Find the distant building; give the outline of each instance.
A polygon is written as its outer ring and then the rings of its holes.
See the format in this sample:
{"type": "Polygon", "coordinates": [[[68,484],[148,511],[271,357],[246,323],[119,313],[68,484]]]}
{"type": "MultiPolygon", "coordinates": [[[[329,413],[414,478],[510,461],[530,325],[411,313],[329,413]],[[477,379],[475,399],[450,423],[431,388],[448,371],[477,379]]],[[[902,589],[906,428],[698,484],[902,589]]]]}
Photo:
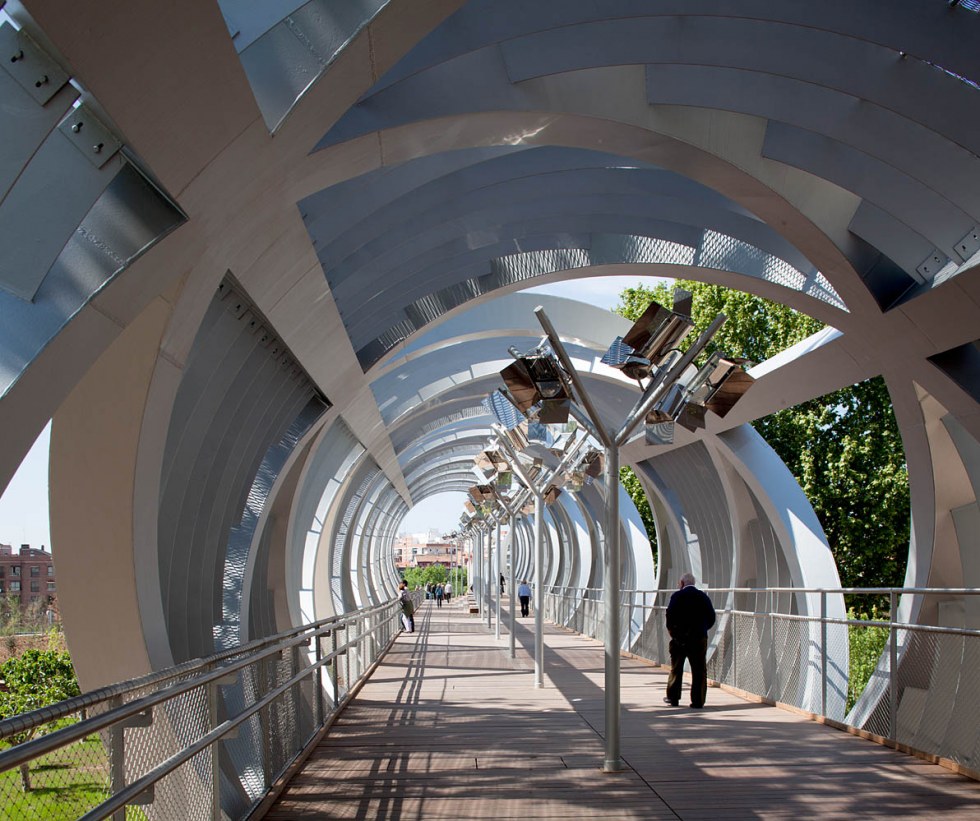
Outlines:
{"type": "Polygon", "coordinates": [[[447,567],[465,563],[465,556],[455,543],[435,539],[430,536],[407,535],[399,537],[394,544],[396,566],[401,570],[413,567],[425,567],[435,564],[441,564],[447,567]]]}
{"type": "Polygon", "coordinates": [[[17,551],[10,545],[0,544],[0,595],[7,597],[19,597],[21,609],[26,613],[34,606],[39,613],[47,613],[49,620],[55,620],[58,612],[55,573],[52,555],[42,546],[39,550],[23,543],[17,551]]]}

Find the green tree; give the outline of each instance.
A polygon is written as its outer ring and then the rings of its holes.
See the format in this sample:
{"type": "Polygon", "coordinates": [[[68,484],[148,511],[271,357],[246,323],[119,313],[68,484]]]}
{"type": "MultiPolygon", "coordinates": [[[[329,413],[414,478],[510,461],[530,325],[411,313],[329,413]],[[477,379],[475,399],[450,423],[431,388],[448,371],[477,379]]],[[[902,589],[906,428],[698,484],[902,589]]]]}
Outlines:
{"type": "Polygon", "coordinates": [[[449,574],[445,566],[440,563],[436,563],[428,566],[407,568],[403,571],[403,579],[408,582],[410,589],[414,589],[419,586],[425,587],[425,585],[431,583],[433,584],[444,583],[448,580],[449,574]]]}
{"type": "MultiPolygon", "coordinates": [[[[909,504],[908,475],[901,439],[886,386],[880,376],[754,421],[754,426],[787,465],[807,495],[825,531],[845,586],[897,586],[903,582],[909,533],[909,504]]],[[[760,363],[821,329],[822,324],[785,306],[746,293],[696,281],[680,280],[673,284],[663,283],[651,289],[641,285],[623,291],[616,312],[635,321],[652,299],[669,307],[675,285],[693,293],[692,318],[696,326],[686,341],[687,345],[721,312],[728,318],[708,347],[760,363]]]]}
{"type": "MultiPolygon", "coordinates": [[[[849,664],[848,693],[846,705],[846,712],[850,711],[861,695],[874,672],[883,652],[888,636],[888,628],[871,626],[864,627],[851,623],[848,627],[849,647],[849,664]]],[[[849,620],[879,621],[884,619],[874,605],[866,615],[857,614],[853,608],[849,608],[847,615],[849,620]]]]}
{"type": "Polygon", "coordinates": [[[641,518],[648,536],[655,563],[658,561],[657,538],[654,517],[648,500],[639,479],[633,469],[628,466],[620,466],[620,482],[632,500],[641,518]]]}
{"type": "MultiPolygon", "coordinates": [[[[0,667],[0,719],[6,718],[43,707],[80,694],[76,676],[68,652],[30,649],[19,656],[8,659],[0,667]]],[[[7,740],[12,744],[24,743],[34,737],[39,728],[33,728],[21,733],[9,736],[7,740]]],[[[23,764],[20,769],[22,786],[25,792],[31,790],[29,764],[23,764]]],[[[50,729],[55,725],[47,724],[50,729]]]]}

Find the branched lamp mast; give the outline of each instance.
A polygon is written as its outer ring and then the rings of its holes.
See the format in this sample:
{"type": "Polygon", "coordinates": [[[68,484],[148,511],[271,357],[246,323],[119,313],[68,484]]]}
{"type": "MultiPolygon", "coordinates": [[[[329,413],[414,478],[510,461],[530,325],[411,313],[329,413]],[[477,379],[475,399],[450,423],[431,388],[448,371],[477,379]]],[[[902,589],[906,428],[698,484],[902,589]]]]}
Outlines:
{"type": "Polygon", "coordinates": [[[606,746],[603,767],[604,772],[614,772],[625,768],[620,754],[620,649],[621,641],[620,608],[621,568],[619,497],[619,450],[636,426],[679,378],[725,321],[723,314],[718,316],[686,353],[682,355],[662,378],[652,380],[636,403],[618,432],[606,428],[544,309],[539,306],[534,312],[547,336],[553,351],[572,382],[575,400],[584,407],[605,450],[606,519],[603,531],[605,544],[603,573],[605,613],[607,627],[605,641],[605,712],[606,746]]]}
{"type": "MultiPolygon", "coordinates": [[[[565,455],[557,467],[539,482],[532,480],[524,470],[516,452],[503,427],[495,424],[493,428],[506,452],[506,458],[511,468],[535,499],[534,528],[534,566],[535,582],[534,593],[535,627],[534,661],[535,665],[535,688],[543,688],[543,628],[544,592],[544,571],[543,526],[545,492],[554,479],[561,475],[578,457],[581,447],[588,439],[584,434],[579,440],[565,455]]],[[[523,505],[523,501],[519,501],[514,503],[517,510],[523,505]]]]}
{"type": "MultiPolygon", "coordinates": [[[[515,620],[516,622],[515,609],[515,576],[514,543],[517,520],[517,512],[520,508],[511,505],[504,496],[495,489],[494,492],[498,502],[506,512],[506,517],[510,524],[510,570],[509,574],[510,594],[509,605],[510,627],[510,658],[516,658],[515,620]]],[[[498,601],[498,632],[497,636],[499,639],[499,598],[498,601]]]]}

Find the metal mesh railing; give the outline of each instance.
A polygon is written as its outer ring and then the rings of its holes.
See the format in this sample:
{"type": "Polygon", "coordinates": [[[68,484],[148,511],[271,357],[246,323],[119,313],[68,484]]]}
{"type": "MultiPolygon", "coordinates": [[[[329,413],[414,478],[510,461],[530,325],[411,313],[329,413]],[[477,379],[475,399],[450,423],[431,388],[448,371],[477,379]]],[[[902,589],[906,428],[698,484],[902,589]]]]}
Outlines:
{"type": "MultiPolygon", "coordinates": [[[[943,757],[970,768],[980,769],[980,658],[980,618],[980,589],[858,589],[812,590],[784,589],[711,589],[718,619],[709,639],[708,676],[715,681],[854,726],[912,748],[943,757]],[[736,609],[735,603],[758,608],[754,610],[736,609]],[[911,612],[923,623],[910,623],[911,612]]],[[[623,591],[620,603],[623,608],[621,647],[664,666],[670,663],[665,613],[671,591],[623,591]]],[[[606,620],[601,589],[581,589],[547,593],[545,618],[605,642],[606,620]]]]}
{"type": "Polygon", "coordinates": [[[271,786],[348,699],[354,687],[384,652],[400,628],[400,606],[395,602],[319,622],[132,681],[116,685],[30,713],[0,721],[0,816],[5,818],[176,819],[245,818],[267,794],[271,786]]]}

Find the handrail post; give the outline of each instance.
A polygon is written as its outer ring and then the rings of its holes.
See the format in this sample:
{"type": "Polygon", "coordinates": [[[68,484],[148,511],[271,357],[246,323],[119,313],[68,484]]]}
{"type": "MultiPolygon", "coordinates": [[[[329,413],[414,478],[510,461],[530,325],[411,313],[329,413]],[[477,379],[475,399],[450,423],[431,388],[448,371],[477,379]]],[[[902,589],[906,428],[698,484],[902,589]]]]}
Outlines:
{"type": "Polygon", "coordinates": [[[777,676],[778,678],[777,648],[775,624],[775,591],[769,589],[768,614],[770,638],[770,690],[771,696],[774,701],[778,701],[779,694],[777,676]]]}
{"type": "MultiPolygon", "coordinates": [[[[291,689],[293,708],[293,751],[299,753],[302,749],[302,733],[300,720],[302,696],[301,685],[298,680],[291,689]]],[[[300,667],[300,645],[295,645],[291,648],[290,661],[290,674],[293,679],[298,675],[300,667]]]]}
{"type": "Polygon", "coordinates": [[[889,620],[891,624],[889,631],[889,728],[891,740],[897,742],[897,721],[898,703],[897,682],[898,648],[896,620],[897,614],[897,592],[893,589],[890,593],[890,607],[889,620]]]}
{"type": "MultiPolygon", "coordinates": [[[[109,734],[110,738],[110,784],[111,794],[114,795],[121,791],[125,786],[124,743],[124,722],[118,721],[111,726],[109,734]]],[[[121,706],[123,702],[121,696],[114,696],[109,700],[110,710],[121,706]]],[[[113,821],[125,821],[126,809],[122,808],[112,814],[113,821]]]]}
{"type": "Polygon", "coordinates": [[[333,706],[333,711],[336,712],[339,705],[339,669],[337,651],[337,641],[336,628],[330,630],[331,640],[331,656],[332,674],[333,706]]]}
{"type": "Polygon", "coordinates": [[[821,714],[826,717],[827,715],[827,684],[828,662],[828,649],[827,598],[826,591],[822,591],[820,595],[821,619],[821,714]]]}
{"type": "MultiPolygon", "coordinates": [[[[272,746],[271,742],[272,732],[270,717],[270,712],[272,707],[271,703],[259,710],[258,714],[262,744],[263,789],[268,790],[272,783],[272,746]]],[[[258,666],[259,682],[258,693],[260,699],[269,691],[269,656],[260,659],[258,666]]]]}
{"type": "Polygon", "coordinates": [[[734,594],[730,594],[728,601],[729,618],[732,628],[732,686],[739,687],[738,680],[738,656],[739,650],[737,638],[737,626],[738,618],[734,612],[734,594]]]}
{"type": "MultiPolygon", "coordinates": [[[[211,780],[212,787],[211,802],[211,817],[215,819],[221,819],[220,767],[220,741],[216,741],[210,745],[211,780]]],[[[209,716],[210,720],[209,729],[214,730],[220,722],[219,709],[219,696],[217,683],[213,682],[207,686],[209,716]]]]}
{"type": "Polygon", "coordinates": [[[317,631],[314,632],[315,650],[315,673],[314,684],[315,688],[314,707],[314,721],[315,725],[318,729],[323,726],[325,713],[323,698],[323,686],[322,675],[323,671],[322,660],[322,647],[321,643],[322,635],[317,631]]]}

